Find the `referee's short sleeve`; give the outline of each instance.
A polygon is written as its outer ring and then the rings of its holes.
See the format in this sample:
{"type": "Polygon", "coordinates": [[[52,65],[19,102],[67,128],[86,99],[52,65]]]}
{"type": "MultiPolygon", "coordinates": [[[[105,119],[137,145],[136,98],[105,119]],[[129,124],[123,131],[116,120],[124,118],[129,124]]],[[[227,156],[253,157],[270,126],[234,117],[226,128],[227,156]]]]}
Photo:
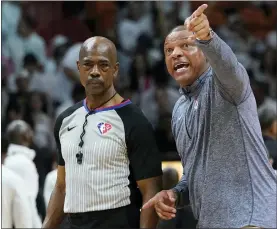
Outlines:
{"type": "Polygon", "coordinates": [[[57,148],[57,153],[58,165],[63,166],[65,165],[65,162],[62,155],[61,149],[61,145],[59,136],[59,132],[62,124],[63,118],[63,117],[61,114],[57,119],[55,123],[54,130],[54,135],[57,148]]]}
{"type": "Polygon", "coordinates": [[[127,134],[127,138],[126,141],[130,164],[135,180],[141,180],[153,177],[162,175],[161,156],[155,141],[154,132],[152,127],[148,120],[142,115],[136,115],[136,117],[133,117],[131,125],[132,126],[127,134]]]}

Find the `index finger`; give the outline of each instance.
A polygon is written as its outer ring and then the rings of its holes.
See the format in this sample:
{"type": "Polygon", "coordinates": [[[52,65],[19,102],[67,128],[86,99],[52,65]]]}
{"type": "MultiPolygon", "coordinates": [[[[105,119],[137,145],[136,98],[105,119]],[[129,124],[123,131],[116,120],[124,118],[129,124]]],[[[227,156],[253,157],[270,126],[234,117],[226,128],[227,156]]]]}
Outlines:
{"type": "Polygon", "coordinates": [[[207,10],[208,5],[207,4],[203,4],[197,8],[192,15],[194,17],[199,17],[205,10],[206,8],[207,10]]]}
{"type": "Polygon", "coordinates": [[[156,201],[155,202],[155,198],[153,198],[151,199],[142,206],[142,209],[146,209],[150,208],[154,206],[156,201]]]}

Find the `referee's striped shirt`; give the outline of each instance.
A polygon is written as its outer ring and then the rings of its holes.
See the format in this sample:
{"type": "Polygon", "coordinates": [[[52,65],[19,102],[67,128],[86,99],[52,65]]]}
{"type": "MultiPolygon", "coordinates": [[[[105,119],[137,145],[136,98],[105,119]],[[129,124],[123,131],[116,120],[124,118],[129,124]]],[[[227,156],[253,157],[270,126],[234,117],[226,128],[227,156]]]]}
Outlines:
{"type": "Polygon", "coordinates": [[[66,192],[64,208],[64,213],[77,213],[112,209],[122,207],[130,204],[131,202],[141,204],[141,198],[140,193],[137,187],[136,181],[162,175],[160,155],[156,145],[152,128],[150,124],[138,107],[132,104],[130,100],[124,100],[121,104],[92,111],[89,110],[84,100],[65,110],[57,119],[54,130],[55,137],[58,148],[58,162],[60,166],[65,166],[66,174],[66,192]],[[83,147],[79,146],[80,141],[80,136],[83,132],[83,125],[85,122],[85,117],[87,117],[83,139],[83,147]],[[80,150],[83,154],[82,164],[78,164],[76,155],[80,150]]]}

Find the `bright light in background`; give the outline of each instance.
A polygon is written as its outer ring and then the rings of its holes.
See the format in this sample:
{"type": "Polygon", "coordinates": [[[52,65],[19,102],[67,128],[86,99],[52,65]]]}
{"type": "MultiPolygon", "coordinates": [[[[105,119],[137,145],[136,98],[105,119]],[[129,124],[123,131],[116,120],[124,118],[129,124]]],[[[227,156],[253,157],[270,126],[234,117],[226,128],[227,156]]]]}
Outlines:
{"type": "Polygon", "coordinates": [[[169,168],[173,168],[177,170],[179,177],[180,180],[183,174],[183,169],[181,161],[165,161],[163,162],[162,163],[162,169],[169,168]]]}

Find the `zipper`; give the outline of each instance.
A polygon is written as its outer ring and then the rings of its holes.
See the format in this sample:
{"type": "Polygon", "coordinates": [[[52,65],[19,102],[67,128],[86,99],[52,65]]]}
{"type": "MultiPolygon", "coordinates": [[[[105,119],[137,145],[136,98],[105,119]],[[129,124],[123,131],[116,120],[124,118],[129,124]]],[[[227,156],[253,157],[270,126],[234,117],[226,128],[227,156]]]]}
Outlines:
{"type": "MultiPolygon", "coordinates": [[[[188,116],[187,115],[188,109],[190,106],[190,105],[186,108],[185,117],[185,125],[186,133],[190,140],[191,140],[191,135],[189,134],[187,122],[187,118],[188,116]]],[[[189,96],[187,96],[190,102],[191,102],[191,97],[189,96]]]]}

